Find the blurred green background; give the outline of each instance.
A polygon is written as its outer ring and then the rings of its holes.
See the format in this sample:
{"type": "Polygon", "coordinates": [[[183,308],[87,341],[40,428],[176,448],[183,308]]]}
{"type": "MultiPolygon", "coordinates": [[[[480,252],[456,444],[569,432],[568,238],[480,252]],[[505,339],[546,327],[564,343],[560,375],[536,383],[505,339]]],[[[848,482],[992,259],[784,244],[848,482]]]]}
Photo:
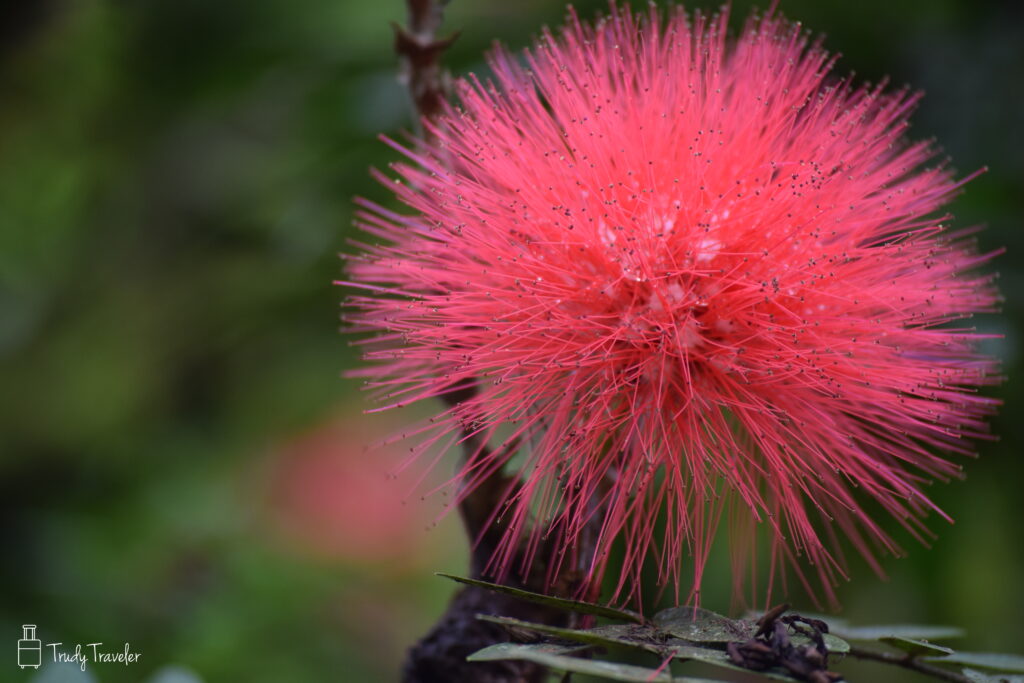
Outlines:
{"type": "MultiPolygon", "coordinates": [[[[409,483],[384,478],[400,452],[365,448],[394,429],[406,416],[365,417],[356,382],[338,377],[359,360],[339,331],[338,252],[348,249],[353,195],[391,201],[366,173],[395,157],[375,136],[410,126],[409,104],[397,79],[388,21],[403,21],[401,0],[38,0],[0,5],[0,582],[0,681],[179,681],[383,681],[395,679],[404,648],[429,627],[454,588],[431,571],[463,572],[467,551],[454,516],[428,531],[438,506],[407,495],[409,483]],[[135,665],[92,665],[83,676],[48,666],[36,673],[15,668],[15,644],[24,623],[37,624],[43,642],[129,644],[143,658],[135,665]]],[[[1018,372],[1024,284],[1022,201],[1024,194],[1024,14],[1017,2],[783,0],[782,11],[828,37],[826,46],[844,54],[839,71],[921,87],[928,95],[914,117],[913,136],[936,137],[962,174],[990,165],[954,204],[959,225],[986,224],[982,248],[1009,247],[997,264],[1007,302],[1004,316],[978,321],[981,328],[1006,334],[989,349],[1003,357],[1010,381],[995,392],[1007,402],[993,429],[1002,440],[984,445],[965,482],[935,487],[934,496],[958,521],[934,525],[940,536],[930,551],[906,539],[910,558],[886,561],[887,583],[855,565],[855,580],[839,589],[845,616],[854,621],[952,623],[970,630],[964,649],[1024,651],[1023,417],[1018,372]]],[[[483,69],[482,55],[493,39],[522,48],[544,23],[559,24],[565,8],[559,1],[454,0],[445,26],[464,32],[446,62],[456,74],[483,69]]],[[[727,564],[711,569],[705,606],[729,610],[727,564]]],[[[584,18],[606,3],[576,2],[584,18]]],[[[752,4],[736,0],[734,25],[752,4]]]]}

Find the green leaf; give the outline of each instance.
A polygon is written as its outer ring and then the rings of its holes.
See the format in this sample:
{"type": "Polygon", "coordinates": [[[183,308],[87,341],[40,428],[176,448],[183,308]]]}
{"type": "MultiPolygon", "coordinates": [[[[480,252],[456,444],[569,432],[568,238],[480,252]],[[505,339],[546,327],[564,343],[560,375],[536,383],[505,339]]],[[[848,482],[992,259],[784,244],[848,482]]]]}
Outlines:
{"type": "Polygon", "coordinates": [[[685,660],[693,660],[710,663],[711,664],[728,663],[732,662],[725,650],[686,644],[674,644],[668,648],[676,659],[685,660]]]}
{"type": "Polygon", "coordinates": [[[673,677],[669,671],[658,672],[654,669],[626,664],[573,657],[552,649],[551,645],[539,645],[503,643],[488,647],[469,656],[467,660],[476,662],[514,659],[530,661],[558,671],[596,676],[609,680],[636,683],[652,682],[657,683],[716,683],[708,679],[702,679],[687,677],[673,677]]]}
{"type": "Polygon", "coordinates": [[[923,661],[940,665],[967,666],[1002,672],[1017,673],[1024,673],[1024,656],[998,653],[985,653],[955,652],[945,657],[925,657],[923,661]]]}
{"type": "Polygon", "coordinates": [[[885,625],[861,627],[849,627],[844,625],[830,624],[830,629],[834,634],[847,640],[876,641],[886,638],[902,638],[916,640],[940,640],[965,637],[965,633],[962,628],[943,626],[911,625],[885,625]]]}
{"type": "Polygon", "coordinates": [[[990,681],[994,682],[995,680],[992,676],[966,667],[962,672],[964,676],[974,683],[989,683],[990,681]]]}
{"type": "MultiPolygon", "coordinates": [[[[635,625],[618,625],[602,626],[585,630],[556,627],[509,618],[478,614],[478,619],[500,624],[516,629],[521,629],[586,644],[607,647],[623,647],[646,651],[662,657],[670,655],[681,661],[692,660],[736,671],[750,672],[750,670],[734,665],[724,650],[690,644],[680,644],[678,640],[672,639],[666,642],[663,633],[654,628],[635,625]]],[[[787,675],[770,671],[757,672],[769,678],[785,681],[794,680],[787,675]]]]}
{"type": "Polygon", "coordinates": [[[661,629],[678,638],[697,643],[726,643],[734,641],[744,641],[753,637],[757,629],[756,623],[743,620],[733,620],[705,609],[692,607],[674,607],[659,612],[653,618],[653,623],[661,629]]]}
{"type": "MultiPolygon", "coordinates": [[[[576,642],[586,646],[622,647],[649,652],[661,657],[671,656],[678,660],[693,660],[722,668],[756,674],[766,678],[782,681],[794,681],[792,677],[781,669],[753,672],[733,663],[723,648],[723,644],[731,641],[749,639],[757,629],[756,624],[745,620],[733,620],[710,611],[691,608],[673,608],[657,614],[652,625],[622,624],[600,626],[590,629],[574,629],[491,615],[477,615],[478,619],[506,626],[511,631],[524,631],[552,638],[576,642]]],[[[538,649],[521,649],[514,644],[503,644],[500,649],[487,648],[469,659],[476,661],[485,658],[526,658],[542,664],[538,649]]],[[[575,669],[544,664],[565,671],[603,675],[590,669],[582,670],[578,666],[603,665],[609,663],[569,658],[575,669]],[[576,665],[577,661],[586,661],[584,665],[576,665]]],[[[829,634],[823,635],[830,652],[846,653],[850,646],[843,640],[829,634]]],[[[792,642],[797,645],[809,644],[810,639],[798,633],[793,633],[792,642]]],[[[565,655],[566,650],[546,650],[547,654],[565,655]]]]}
{"type": "MultiPolygon", "coordinates": [[[[489,615],[477,615],[478,619],[503,625],[515,630],[521,630],[585,644],[606,647],[624,647],[649,652],[662,657],[670,655],[679,660],[692,660],[736,671],[751,671],[733,664],[725,651],[717,647],[717,643],[707,647],[681,641],[674,638],[666,639],[667,634],[656,627],[633,625],[616,625],[600,626],[593,629],[572,629],[489,615]]],[[[793,681],[792,677],[780,671],[762,671],[757,673],[768,678],[784,681],[793,681]]],[[[804,638],[796,634],[793,641],[799,644],[804,638]]],[[[845,642],[835,638],[842,647],[848,648],[845,642]]]]}
{"type": "Polygon", "coordinates": [[[546,653],[554,655],[563,655],[585,651],[590,647],[550,643],[525,644],[515,643],[500,643],[483,648],[468,656],[466,661],[494,661],[521,658],[518,653],[528,651],[539,653],[546,653]]]}
{"type": "Polygon", "coordinates": [[[648,627],[633,625],[615,625],[601,626],[590,629],[572,629],[525,621],[512,618],[489,615],[477,615],[477,619],[495,623],[515,629],[520,629],[563,639],[592,645],[635,648],[658,654],[667,654],[670,650],[651,641],[655,638],[655,631],[648,627]]]}
{"type": "Polygon", "coordinates": [[[955,653],[953,649],[931,643],[924,640],[890,636],[877,639],[881,642],[897,648],[912,655],[923,655],[942,656],[955,653]]]}
{"type": "Polygon", "coordinates": [[[962,674],[973,683],[1024,683],[1024,676],[993,675],[985,673],[969,668],[964,668],[962,674]]]}
{"type": "Polygon", "coordinates": [[[528,601],[570,611],[640,624],[646,623],[644,617],[638,613],[628,610],[622,610],[587,602],[549,596],[521,589],[444,573],[436,573],[436,575],[461,583],[513,596],[528,601]]]}

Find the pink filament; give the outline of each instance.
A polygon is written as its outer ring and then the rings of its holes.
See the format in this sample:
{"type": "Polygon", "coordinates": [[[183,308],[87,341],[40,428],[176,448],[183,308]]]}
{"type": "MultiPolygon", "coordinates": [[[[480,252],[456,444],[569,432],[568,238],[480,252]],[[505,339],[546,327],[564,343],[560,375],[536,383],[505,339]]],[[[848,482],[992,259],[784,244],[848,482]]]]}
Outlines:
{"type": "Polygon", "coordinates": [[[736,42],[725,41],[725,16],[689,18],[682,10],[640,16],[615,8],[593,27],[572,17],[558,36],[547,31],[522,64],[500,49],[490,58],[496,81],[463,80],[457,86],[459,107],[430,127],[433,141],[391,145],[415,163],[394,164],[393,190],[412,212],[405,216],[364,201],[359,225],[379,242],[351,259],[348,284],[366,291],[352,298],[356,328],[376,333],[366,357],[375,363],[365,374],[388,408],[434,397],[465,381],[478,382],[478,394],[432,419],[435,436],[413,451],[418,458],[445,435],[476,434],[492,448],[453,480],[463,497],[490,472],[504,466],[518,472],[523,488],[494,503],[505,536],[488,569],[495,576],[527,571],[547,534],[558,540],[548,569],[575,560],[581,533],[588,524],[600,531],[592,555],[582,558],[594,581],[605,572],[612,544],[622,543],[624,560],[614,598],[638,597],[640,568],[653,562],[660,584],[677,586],[685,567],[693,565],[688,599],[696,600],[713,537],[722,522],[728,529],[737,592],[757,554],[758,528],[768,535],[769,584],[786,564],[811,588],[802,567],[812,566],[827,597],[845,570],[837,538],[844,537],[880,572],[877,555],[902,551],[863,507],[869,500],[922,541],[929,535],[921,518],[938,509],[920,490],[928,481],[959,476],[960,468],[941,454],[972,455],[965,438],[985,438],[985,418],[998,403],[975,392],[996,380],[996,363],[975,351],[980,335],[953,322],[997,306],[991,276],[973,272],[992,255],[978,255],[964,235],[949,232],[937,211],[962,185],[943,164],[924,167],[935,151],[903,136],[917,95],[855,84],[829,74],[834,60],[795,25],[773,15],[750,18],[736,42]]]}

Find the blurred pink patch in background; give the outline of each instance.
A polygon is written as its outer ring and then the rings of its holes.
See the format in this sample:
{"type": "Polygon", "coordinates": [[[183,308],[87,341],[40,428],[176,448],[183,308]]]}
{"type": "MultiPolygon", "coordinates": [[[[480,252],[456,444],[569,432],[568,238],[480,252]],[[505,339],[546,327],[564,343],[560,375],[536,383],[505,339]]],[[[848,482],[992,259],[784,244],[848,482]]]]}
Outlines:
{"type": "Polygon", "coordinates": [[[430,530],[439,513],[441,502],[410,495],[411,478],[391,476],[409,443],[380,445],[383,440],[395,431],[395,419],[348,414],[332,418],[283,446],[272,456],[269,471],[270,506],[274,524],[286,543],[304,552],[328,559],[342,559],[362,563],[395,565],[405,571],[417,571],[426,565],[436,568],[438,556],[450,556],[459,538],[457,517],[452,517],[437,529],[430,530]]]}

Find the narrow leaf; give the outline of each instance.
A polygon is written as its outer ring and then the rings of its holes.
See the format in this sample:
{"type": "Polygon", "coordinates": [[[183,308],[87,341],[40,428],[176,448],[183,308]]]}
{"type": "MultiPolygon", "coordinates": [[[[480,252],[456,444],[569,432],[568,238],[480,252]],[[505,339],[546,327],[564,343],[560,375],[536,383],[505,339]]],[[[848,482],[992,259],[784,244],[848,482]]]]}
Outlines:
{"type": "Polygon", "coordinates": [[[949,648],[928,642],[923,640],[892,636],[879,638],[880,642],[890,645],[910,654],[915,655],[922,655],[943,656],[953,654],[954,650],[949,648]]]}
{"type": "Polygon", "coordinates": [[[965,633],[962,628],[943,626],[911,625],[886,625],[859,627],[850,627],[832,624],[829,628],[834,634],[847,640],[876,641],[885,638],[902,638],[918,640],[941,640],[964,637],[965,633]]]}
{"type": "MultiPolygon", "coordinates": [[[[477,615],[479,619],[508,626],[514,629],[520,629],[576,642],[605,647],[624,647],[647,651],[662,657],[670,655],[679,660],[692,660],[737,671],[751,672],[750,670],[734,665],[725,650],[691,644],[681,644],[675,638],[666,642],[656,628],[633,625],[618,625],[600,626],[593,629],[570,629],[522,621],[517,619],[487,615],[477,615]]],[[[761,670],[760,675],[777,680],[792,681],[792,677],[780,672],[761,670]]]]}
{"type": "Polygon", "coordinates": [[[667,652],[666,648],[658,646],[651,642],[655,632],[651,628],[634,625],[617,625],[601,626],[590,629],[572,629],[525,621],[513,618],[479,614],[476,618],[516,629],[520,629],[576,642],[605,646],[617,646],[640,649],[658,654],[667,652]]]}
{"type": "Polygon", "coordinates": [[[964,666],[974,667],[1002,672],[1015,673],[1024,673],[1024,656],[998,653],[985,653],[955,652],[945,657],[927,657],[922,660],[941,665],[964,666]]]}
{"type": "Polygon", "coordinates": [[[964,668],[962,674],[973,683],[1024,683],[1024,676],[1018,676],[996,675],[989,674],[969,668],[964,668]]]}
{"type": "Polygon", "coordinates": [[[461,583],[513,596],[528,601],[570,611],[640,624],[646,623],[643,616],[638,613],[628,610],[623,610],[577,600],[553,597],[521,589],[445,573],[436,573],[436,575],[461,583]]]}
{"type": "Polygon", "coordinates": [[[687,607],[674,607],[659,612],[653,618],[654,624],[671,635],[684,640],[700,643],[724,643],[747,640],[753,636],[757,628],[752,622],[741,620],[733,620],[719,614],[701,608],[687,607]]]}
{"type": "Polygon", "coordinates": [[[550,646],[529,645],[509,643],[504,643],[488,647],[466,658],[470,661],[491,661],[512,659],[530,661],[558,671],[596,676],[615,681],[624,681],[632,683],[716,683],[708,679],[702,679],[687,677],[675,677],[669,672],[632,665],[573,657],[552,650],[550,646]]]}
{"type": "Polygon", "coordinates": [[[482,661],[495,661],[520,658],[521,652],[529,651],[536,653],[545,653],[555,655],[565,655],[584,651],[591,648],[578,646],[549,643],[526,644],[508,643],[500,643],[486,647],[470,655],[466,659],[471,662],[482,661]]]}
{"type": "Polygon", "coordinates": [[[675,658],[682,660],[693,660],[716,664],[723,662],[728,663],[731,661],[725,650],[704,647],[693,645],[673,645],[669,648],[675,658]]]}

